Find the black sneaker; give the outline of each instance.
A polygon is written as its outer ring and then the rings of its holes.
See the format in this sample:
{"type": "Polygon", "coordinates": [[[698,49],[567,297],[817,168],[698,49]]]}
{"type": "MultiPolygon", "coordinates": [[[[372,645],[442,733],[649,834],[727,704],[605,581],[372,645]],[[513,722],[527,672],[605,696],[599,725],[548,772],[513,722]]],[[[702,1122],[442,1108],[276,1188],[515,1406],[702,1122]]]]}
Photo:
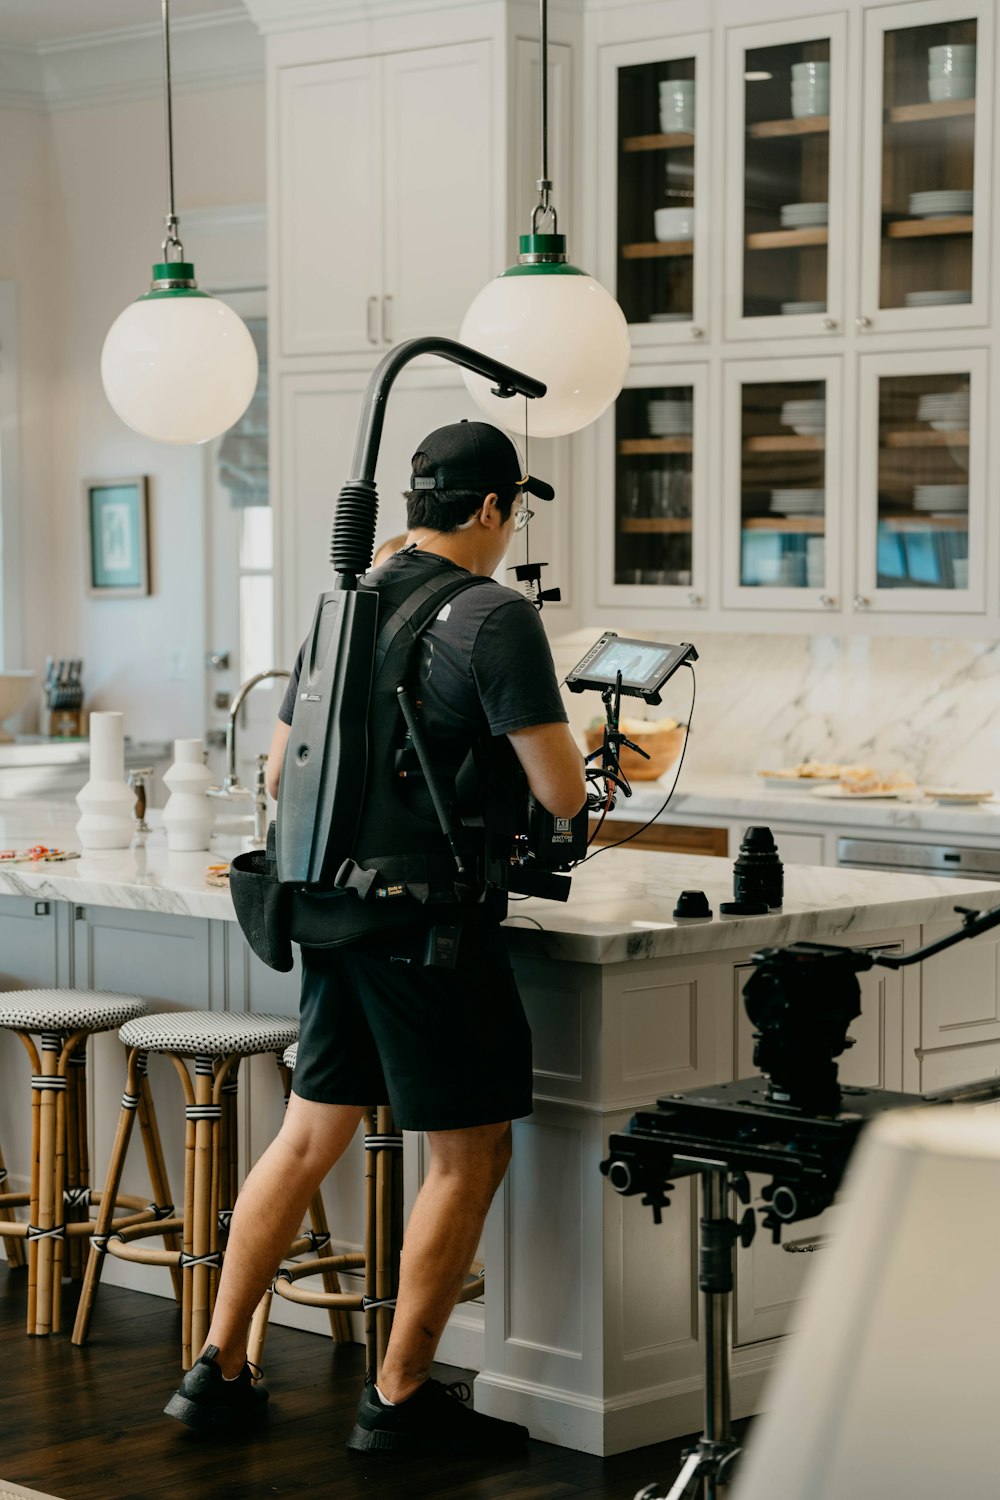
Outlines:
{"type": "Polygon", "coordinates": [[[233,1381],[226,1381],[216,1360],[219,1348],[209,1345],[185,1376],[179,1388],[172,1396],[164,1409],[164,1413],[197,1430],[228,1430],[249,1429],[265,1414],[269,1392],[252,1382],[251,1365],[245,1363],[239,1376],[233,1381]]]}
{"type": "Polygon", "coordinates": [[[356,1452],[417,1453],[459,1456],[499,1456],[523,1450],[528,1442],[529,1433],[526,1427],[478,1413],[466,1404],[471,1396],[469,1386],[462,1381],[447,1385],[429,1378],[407,1401],[388,1407],[381,1402],[373,1384],[366,1385],[359,1403],[355,1425],[346,1443],[348,1449],[356,1452]]]}

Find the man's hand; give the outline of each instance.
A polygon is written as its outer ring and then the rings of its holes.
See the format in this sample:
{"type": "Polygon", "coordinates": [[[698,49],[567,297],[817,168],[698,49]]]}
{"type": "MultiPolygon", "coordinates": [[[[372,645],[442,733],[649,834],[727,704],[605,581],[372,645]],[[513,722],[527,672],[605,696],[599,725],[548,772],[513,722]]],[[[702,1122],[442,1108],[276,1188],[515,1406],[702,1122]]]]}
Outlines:
{"type": "Polygon", "coordinates": [[[587,796],[582,755],[566,723],[550,723],[511,732],[507,736],[524,771],[533,795],[553,816],[571,818],[578,813],[587,796]]]}
{"type": "Polygon", "coordinates": [[[287,743],[290,733],[290,726],[279,719],[276,724],[269,751],[266,772],[266,788],[272,799],[277,799],[280,775],[287,743]]]}

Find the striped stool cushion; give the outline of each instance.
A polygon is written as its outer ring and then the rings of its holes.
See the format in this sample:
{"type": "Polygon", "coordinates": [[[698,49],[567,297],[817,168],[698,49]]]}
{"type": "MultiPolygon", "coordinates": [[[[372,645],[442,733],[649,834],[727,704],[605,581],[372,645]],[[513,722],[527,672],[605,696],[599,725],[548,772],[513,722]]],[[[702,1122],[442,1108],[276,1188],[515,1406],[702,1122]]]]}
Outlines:
{"type": "Polygon", "coordinates": [[[298,1020],[267,1015],[220,1013],[196,1010],[153,1014],[130,1021],[120,1029],[120,1039],[127,1047],[138,1047],[145,1051],[173,1052],[185,1056],[212,1055],[249,1055],[268,1052],[282,1052],[298,1035],[298,1020]]]}
{"type": "Polygon", "coordinates": [[[282,1061],[286,1067],[293,1071],[296,1067],[297,1057],[298,1043],[297,1041],[285,1050],[282,1061]]]}
{"type": "Polygon", "coordinates": [[[0,1027],[19,1030],[68,1032],[83,1029],[94,1032],[112,1029],[143,1015],[147,1009],[146,1002],[137,997],[108,992],[80,991],[68,989],[10,991],[0,995],[0,1027]]]}

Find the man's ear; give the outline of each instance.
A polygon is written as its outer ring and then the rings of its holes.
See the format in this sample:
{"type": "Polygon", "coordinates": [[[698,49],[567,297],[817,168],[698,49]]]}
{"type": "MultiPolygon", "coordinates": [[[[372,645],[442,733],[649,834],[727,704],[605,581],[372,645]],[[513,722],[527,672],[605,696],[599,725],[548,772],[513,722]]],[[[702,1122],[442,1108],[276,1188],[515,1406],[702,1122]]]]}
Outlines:
{"type": "Polygon", "coordinates": [[[479,514],[479,519],[486,528],[491,530],[498,529],[503,525],[503,519],[499,511],[499,497],[495,492],[491,492],[485,496],[479,514]]]}

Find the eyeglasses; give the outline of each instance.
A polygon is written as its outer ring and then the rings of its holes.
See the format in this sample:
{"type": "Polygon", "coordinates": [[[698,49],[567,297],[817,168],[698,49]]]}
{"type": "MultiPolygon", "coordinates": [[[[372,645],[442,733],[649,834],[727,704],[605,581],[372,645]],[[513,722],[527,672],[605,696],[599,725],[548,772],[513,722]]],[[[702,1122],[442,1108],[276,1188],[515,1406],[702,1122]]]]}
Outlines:
{"type": "Polygon", "coordinates": [[[534,513],[523,504],[514,511],[514,529],[515,533],[519,533],[524,529],[532,518],[534,513]]]}

